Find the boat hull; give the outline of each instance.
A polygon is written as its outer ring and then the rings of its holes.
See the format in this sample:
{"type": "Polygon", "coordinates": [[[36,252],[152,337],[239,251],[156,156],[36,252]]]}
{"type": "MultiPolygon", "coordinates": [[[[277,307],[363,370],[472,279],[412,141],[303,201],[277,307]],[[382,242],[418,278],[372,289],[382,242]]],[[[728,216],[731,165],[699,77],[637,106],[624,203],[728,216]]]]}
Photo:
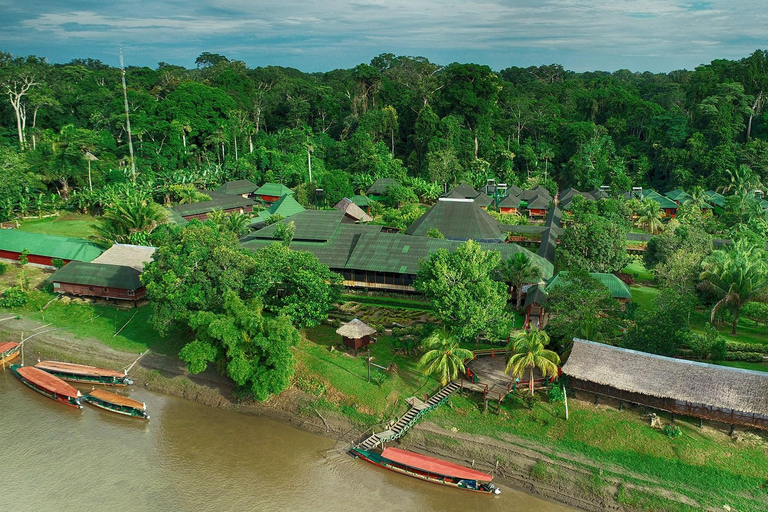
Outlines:
{"type": "Polygon", "coordinates": [[[89,404],[107,411],[118,414],[127,416],[149,420],[150,418],[145,411],[134,409],[127,409],[95,398],[87,395],[83,399],[89,404]]]}
{"type": "Polygon", "coordinates": [[[398,473],[425,481],[467,491],[485,494],[494,494],[498,488],[494,486],[485,486],[478,488],[472,488],[463,486],[458,482],[462,481],[442,476],[422,474],[396,464],[382,457],[377,456],[372,452],[367,452],[363,450],[354,449],[350,450],[353,455],[379,467],[398,473]]]}
{"type": "Polygon", "coordinates": [[[51,390],[49,390],[37,385],[26,378],[18,372],[20,365],[11,365],[10,369],[15,376],[24,384],[31,389],[46,397],[64,405],[80,409],[82,409],[82,404],[79,398],[61,394],[51,390]]]}
{"type": "Polygon", "coordinates": [[[36,365],[40,369],[65,381],[88,384],[98,384],[108,386],[124,387],[133,383],[127,376],[121,374],[116,376],[114,372],[93,367],[66,363],[52,362],[45,361],[36,365]],[[103,372],[108,374],[99,374],[103,372]]]}
{"type": "Polygon", "coordinates": [[[20,350],[17,346],[17,348],[6,352],[0,355],[0,366],[4,365],[12,361],[17,358],[20,354],[20,350]]]}

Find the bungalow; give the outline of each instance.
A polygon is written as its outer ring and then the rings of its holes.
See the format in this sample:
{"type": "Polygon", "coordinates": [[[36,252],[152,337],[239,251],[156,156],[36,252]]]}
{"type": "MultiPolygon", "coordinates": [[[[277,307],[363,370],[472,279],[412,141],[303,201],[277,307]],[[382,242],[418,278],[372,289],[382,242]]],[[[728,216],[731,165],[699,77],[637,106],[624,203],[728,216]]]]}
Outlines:
{"type": "Polygon", "coordinates": [[[333,207],[335,209],[344,213],[346,218],[354,222],[369,222],[374,219],[348,198],[344,198],[333,207]]]}
{"type": "Polygon", "coordinates": [[[649,199],[659,203],[660,207],[664,212],[666,217],[673,218],[676,216],[679,205],[667,197],[661,195],[654,191],[649,191],[644,194],[644,199],[649,199]]]}
{"type": "Polygon", "coordinates": [[[518,213],[521,205],[521,200],[519,196],[515,196],[510,194],[502,200],[499,204],[499,209],[500,213],[505,214],[514,214],[518,213]]]}
{"type": "Polygon", "coordinates": [[[262,222],[266,222],[271,216],[278,215],[283,218],[287,218],[304,211],[306,209],[294,199],[292,195],[286,194],[275,202],[266,210],[259,212],[257,223],[262,222]]]}
{"type": "Polygon", "coordinates": [[[666,193],[665,196],[673,201],[679,205],[683,205],[684,203],[693,199],[691,195],[679,189],[675,189],[666,193]]]}
{"type": "Polygon", "coordinates": [[[291,189],[281,184],[273,183],[268,182],[255,190],[254,194],[260,198],[263,201],[267,203],[273,203],[279,200],[283,196],[287,194],[293,195],[294,193],[291,189]]]}
{"type": "Polygon", "coordinates": [[[632,403],[671,413],[673,421],[675,414],[699,418],[700,422],[704,419],[731,424],[731,434],[735,425],[768,430],[768,373],[727,367],[660,356],[574,338],[574,343],[569,358],[562,368],[563,374],[569,376],[569,385],[572,391],[594,394],[596,403],[600,395],[614,398],[622,402],[632,403]]]}
{"type": "Polygon", "coordinates": [[[539,195],[534,198],[526,204],[525,208],[530,218],[542,218],[546,217],[548,208],[549,209],[551,198],[547,199],[547,196],[539,195]]]}
{"type": "Polygon", "coordinates": [[[368,209],[370,205],[370,202],[368,197],[364,195],[355,195],[350,198],[352,202],[364,210],[368,213],[368,209]]]}
{"type": "Polygon", "coordinates": [[[726,205],[726,197],[712,190],[709,190],[705,192],[706,197],[707,195],[708,200],[714,207],[714,213],[719,215],[723,213],[726,205]]]}
{"type": "Polygon", "coordinates": [[[52,266],[54,259],[59,259],[66,263],[73,261],[80,261],[89,262],[104,252],[103,248],[85,239],[28,232],[16,229],[0,229],[0,258],[18,261],[22,252],[28,251],[27,259],[31,263],[52,266]]]}
{"type": "Polygon", "coordinates": [[[391,178],[379,178],[370,186],[366,193],[369,198],[376,201],[381,201],[386,197],[388,188],[394,186],[399,186],[399,183],[395,179],[391,178]]]}
{"type": "MultiPolygon", "coordinates": [[[[548,297],[552,290],[567,283],[568,281],[568,271],[561,271],[544,284],[538,284],[539,291],[534,290],[534,296],[530,297],[526,296],[524,307],[526,311],[526,318],[525,325],[528,326],[532,320],[535,320],[535,324],[543,328],[546,324],[548,320],[546,313],[545,307],[548,297]]],[[[591,276],[599,281],[610,291],[612,298],[616,299],[623,307],[633,299],[629,287],[614,274],[606,273],[590,273],[591,276]]]]}
{"type": "Polygon", "coordinates": [[[235,195],[214,194],[211,200],[187,204],[177,205],[172,208],[173,211],[185,220],[197,219],[203,221],[207,220],[209,214],[216,210],[220,210],[226,213],[232,213],[237,212],[242,214],[252,212],[255,204],[254,200],[235,195]]]}
{"type": "Polygon", "coordinates": [[[237,195],[246,198],[252,197],[254,193],[259,187],[251,181],[246,179],[231,181],[225,183],[216,189],[215,192],[227,195],[237,195]]]}
{"type": "Polygon", "coordinates": [[[145,297],[146,293],[145,287],[139,278],[141,272],[130,266],[72,261],[58,270],[47,280],[53,284],[55,293],[67,293],[75,295],[97,297],[109,299],[137,301],[145,297]]]}

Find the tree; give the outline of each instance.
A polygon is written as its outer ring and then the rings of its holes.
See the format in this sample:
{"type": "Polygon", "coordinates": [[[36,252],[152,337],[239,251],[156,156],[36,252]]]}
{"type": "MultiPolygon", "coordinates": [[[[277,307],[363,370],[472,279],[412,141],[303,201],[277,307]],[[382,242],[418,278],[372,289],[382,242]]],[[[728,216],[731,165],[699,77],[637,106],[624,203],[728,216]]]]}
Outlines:
{"type": "Polygon", "coordinates": [[[704,287],[716,295],[719,299],[712,308],[710,322],[714,323],[715,316],[721,308],[726,307],[732,311],[732,329],[731,334],[736,335],[741,307],[751,301],[765,301],[768,297],[768,256],[762,247],[750,244],[748,240],[743,239],[736,241],[726,248],[714,251],[701,262],[702,271],[700,278],[704,287]]]}
{"type": "Polygon", "coordinates": [[[642,202],[637,221],[636,222],[638,226],[648,231],[652,235],[662,230],[663,225],[661,219],[663,215],[660,204],[657,202],[650,199],[644,199],[642,202]]]}
{"type": "Polygon", "coordinates": [[[258,400],[265,400],[272,394],[280,392],[288,387],[293,373],[294,358],[290,350],[300,339],[299,333],[286,316],[271,318],[262,316],[262,307],[258,300],[242,301],[234,290],[227,290],[223,297],[223,312],[199,311],[190,316],[190,325],[196,338],[181,349],[180,358],[187,363],[190,372],[199,373],[205,370],[210,362],[225,368],[225,372],[238,386],[247,390],[258,400]]]}
{"type": "Polygon", "coordinates": [[[630,328],[622,341],[622,347],[665,356],[675,356],[679,348],[686,344],[688,338],[690,317],[696,302],[695,297],[690,294],[680,294],[672,289],[666,288],[661,290],[649,311],[644,311],[639,314],[634,326],[630,328]]]}
{"type": "Polygon", "coordinates": [[[273,237],[278,240],[287,247],[289,247],[292,241],[295,234],[295,224],[292,220],[288,222],[282,223],[277,224],[275,228],[273,237]]]}
{"type": "Polygon", "coordinates": [[[595,341],[599,338],[610,338],[618,330],[621,307],[618,301],[612,298],[610,290],[598,280],[583,271],[569,271],[566,277],[561,277],[562,284],[552,287],[548,292],[547,307],[550,317],[545,329],[553,341],[557,341],[560,353],[569,352],[574,335],[578,333],[583,337],[595,341]]]}
{"type": "Polygon", "coordinates": [[[626,229],[622,224],[598,215],[583,215],[574,224],[567,227],[556,251],[556,263],[559,270],[585,270],[589,272],[616,272],[621,270],[627,262],[626,241],[626,229]]]}
{"type": "Polygon", "coordinates": [[[510,287],[509,289],[510,295],[514,290],[516,293],[516,309],[520,309],[522,302],[522,293],[524,284],[529,284],[538,282],[542,276],[542,271],[530,257],[526,253],[518,252],[508,259],[501,262],[499,266],[495,271],[496,277],[503,282],[508,283],[510,287]]]}
{"type": "Polygon", "coordinates": [[[428,258],[420,261],[414,288],[426,295],[431,302],[436,315],[447,325],[451,325],[455,335],[461,339],[479,339],[480,334],[487,331],[489,325],[502,317],[507,297],[505,285],[491,278],[492,271],[499,265],[500,259],[499,253],[494,251],[483,251],[478,243],[470,240],[460,246],[453,253],[441,248],[428,258]]]}
{"type": "Polygon", "coordinates": [[[315,326],[327,318],[330,311],[339,299],[341,291],[341,276],[320,262],[314,254],[308,252],[291,250],[283,244],[275,243],[252,254],[257,268],[248,276],[246,288],[262,299],[266,308],[275,313],[286,316],[297,326],[306,327],[315,326]]]}
{"type": "MultiPolygon", "coordinates": [[[[39,86],[40,84],[29,62],[24,62],[24,59],[15,59],[14,62],[16,69],[11,70],[9,65],[8,76],[1,77],[0,90],[6,95],[14,111],[16,121],[17,133],[20,149],[25,149],[26,143],[25,131],[27,116],[25,98],[33,88],[39,86]]],[[[35,59],[30,57],[28,61],[35,59]]]]}
{"type": "Polygon", "coordinates": [[[539,368],[544,378],[548,376],[557,376],[560,357],[554,352],[544,348],[549,342],[549,337],[546,332],[533,328],[528,331],[519,331],[514,335],[507,346],[507,350],[513,353],[507,362],[504,373],[511,373],[518,378],[523,378],[526,370],[529,370],[529,389],[532,397],[534,393],[534,368],[539,368]]]}
{"type": "Polygon", "coordinates": [[[460,372],[465,372],[464,361],[473,359],[473,353],[469,350],[460,347],[455,336],[444,329],[437,329],[423,341],[423,347],[426,351],[417,364],[419,368],[425,375],[437,375],[443,387],[457,378],[460,372]]]}
{"type": "Polygon", "coordinates": [[[158,225],[166,220],[166,216],[160,206],[148,199],[136,194],[114,203],[106,208],[95,229],[96,233],[93,238],[97,242],[106,246],[110,246],[114,243],[147,244],[149,235],[158,225]]]}

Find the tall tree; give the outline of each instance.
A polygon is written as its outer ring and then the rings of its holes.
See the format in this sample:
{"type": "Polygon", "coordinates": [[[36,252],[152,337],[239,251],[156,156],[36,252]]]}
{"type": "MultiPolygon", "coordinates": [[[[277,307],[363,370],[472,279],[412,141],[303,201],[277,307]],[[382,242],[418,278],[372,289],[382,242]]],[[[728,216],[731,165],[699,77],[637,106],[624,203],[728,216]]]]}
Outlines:
{"type": "Polygon", "coordinates": [[[516,309],[520,309],[522,302],[523,285],[535,283],[541,279],[542,275],[542,271],[530,257],[524,253],[520,252],[503,261],[495,271],[495,275],[503,282],[510,284],[510,294],[514,291],[516,295],[516,309]]]}
{"type": "Polygon", "coordinates": [[[422,372],[428,375],[436,375],[443,386],[456,379],[460,373],[465,371],[464,362],[473,358],[473,353],[469,350],[459,347],[458,341],[455,336],[445,329],[437,329],[421,343],[426,352],[419,361],[418,366],[422,372]]]}
{"type": "Polygon", "coordinates": [[[512,353],[506,364],[505,373],[512,373],[515,377],[523,378],[527,369],[529,373],[529,389],[532,397],[534,393],[534,369],[538,368],[544,378],[557,375],[560,358],[555,352],[543,348],[549,344],[549,337],[546,332],[533,328],[527,331],[518,331],[512,338],[506,348],[512,353]]]}

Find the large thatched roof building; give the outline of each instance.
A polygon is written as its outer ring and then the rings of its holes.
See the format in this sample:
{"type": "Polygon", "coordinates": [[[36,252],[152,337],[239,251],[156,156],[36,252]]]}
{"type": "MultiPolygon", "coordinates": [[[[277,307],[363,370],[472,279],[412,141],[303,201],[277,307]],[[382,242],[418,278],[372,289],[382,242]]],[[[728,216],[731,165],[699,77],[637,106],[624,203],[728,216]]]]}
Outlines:
{"type": "Polygon", "coordinates": [[[768,373],[714,365],[654,355],[574,338],[574,344],[569,357],[561,371],[571,379],[570,384],[573,389],[612,397],[626,402],[639,404],[672,413],[763,429],[768,429],[768,373]]]}
{"type": "Polygon", "coordinates": [[[425,214],[411,224],[406,231],[407,235],[426,236],[431,228],[437,229],[449,240],[472,240],[491,243],[502,242],[505,237],[502,233],[496,220],[475,203],[474,199],[455,198],[441,197],[425,214]]]}

